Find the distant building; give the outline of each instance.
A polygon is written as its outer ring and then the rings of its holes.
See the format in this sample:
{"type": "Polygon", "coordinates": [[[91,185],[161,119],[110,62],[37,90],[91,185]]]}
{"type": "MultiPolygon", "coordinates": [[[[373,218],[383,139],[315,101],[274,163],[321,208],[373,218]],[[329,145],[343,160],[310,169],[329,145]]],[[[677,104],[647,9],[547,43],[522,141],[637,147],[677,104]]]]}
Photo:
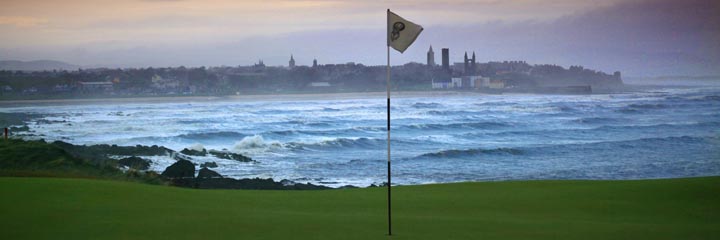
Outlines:
{"type": "Polygon", "coordinates": [[[469,61],[468,57],[467,52],[465,52],[464,57],[463,73],[464,75],[468,75],[470,74],[469,69],[469,61]]]}
{"type": "Polygon", "coordinates": [[[476,76],[468,76],[473,80],[474,84],[474,88],[486,88],[488,87],[490,83],[490,79],[488,77],[476,76]]]}
{"type": "Polygon", "coordinates": [[[315,59],[313,59],[313,63],[312,67],[315,68],[317,67],[317,60],[315,59]]]}
{"type": "Polygon", "coordinates": [[[454,77],[452,78],[451,79],[451,88],[462,88],[462,77],[454,77]]]}
{"type": "Polygon", "coordinates": [[[473,51],[470,67],[470,74],[467,75],[474,75],[478,74],[477,69],[477,65],[475,52],[473,51]]]}
{"type": "Polygon", "coordinates": [[[113,84],[111,81],[93,82],[81,82],[83,81],[79,82],[80,87],[82,90],[93,91],[97,90],[106,91],[112,91],[113,89],[113,84]]]}
{"type": "Polygon", "coordinates": [[[442,48],[442,67],[444,71],[450,72],[449,52],[449,49],[447,48],[442,48]]]}
{"type": "Polygon", "coordinates": [[[490,83],[490,79],[486,77],[483,77],[478,75],[476,76],[467,76],[455,77],[451,78],[450,84],[450,88],[464,88],[464,89],[488,87],[490,83]]]}
{"type": "Polygon", "coordinates": [[[292,54],[291,53],[291,57],[289,61],[289,68],[294,68],[295,66],[295,61],[292,54]]]}
{"type": "Polygon", "coordinates": [[[432,79],[432,89],[447,89],[452,88],[451,86],[451,82],[449,81],[437,81],[434,79],[432,79]]]}
{"type": "Polygon", "coordinates": [[[492,79],[494,80],[490,80],[488,87],[488,88],[493,89],[501,89],[505,87],[505,82],[503,80],[497,79],[492,79]]]}
{"type": "Polygon", "coordinates": [[[476,75],[477,73],[477,65],[475,52],[472,53],[472,59],[468,58],[467,52],[465,52],[463,66],[463,73],[465,76],[469,76],[476,75]]]}
{"type": "Polygon", "coordinates": [[[427,53],[427,65],[428,67],[432,67],[436,65],[435,63],[434,52],[432,48],[432,46],[430,46],[429,51],[427,53]]]}
{"type": "Polygon", "coordinates": [[[174,79],[168,78],[164,78],[156,74],[151,78],[152,86],[153,88],[160,89],[174,89],[179,87],[179,81],[174,79]]]}

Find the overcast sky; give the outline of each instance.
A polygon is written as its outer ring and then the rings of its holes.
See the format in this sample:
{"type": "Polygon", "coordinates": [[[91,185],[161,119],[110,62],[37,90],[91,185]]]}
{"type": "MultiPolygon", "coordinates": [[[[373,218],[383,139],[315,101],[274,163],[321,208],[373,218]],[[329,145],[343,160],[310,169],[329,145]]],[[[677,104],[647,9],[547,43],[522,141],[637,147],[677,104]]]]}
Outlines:
{"type": "Polygon", "coordinates": [[[439,63],[440,47],[450,47],[453,61],[461,61],[463,51],[475,51],[480,61],[499,60],[526,60],[532,63],[552,63],[566,66],[576,64],[605,71],[620,70],[629,75],[687,74],[692,75],[720,74],[716,68],[720,62],[720,0],[621,0],[599,1],[577,0],[509,0],[391,1],[333,0],[295,1],[263,0],[259,1],[143,0],[114,1],[96,0],[67,0],[63,1],[5,0],[0,8],[0,60],[26,60],[49,59],[87,66],[130,67],[248,65],[260,59],[271,65],[286,65],[290,54],[294,54],[298,64],[309,65],[315,57],[321,63],[342,63],[352,61],[370,65],[385,64],[385,9],[389,8],[400,15],[425,27],[425,31],[405,54],[392,53],[393,65],[411,61],[424,62],[427,49],[432,43],[439,63]]]}

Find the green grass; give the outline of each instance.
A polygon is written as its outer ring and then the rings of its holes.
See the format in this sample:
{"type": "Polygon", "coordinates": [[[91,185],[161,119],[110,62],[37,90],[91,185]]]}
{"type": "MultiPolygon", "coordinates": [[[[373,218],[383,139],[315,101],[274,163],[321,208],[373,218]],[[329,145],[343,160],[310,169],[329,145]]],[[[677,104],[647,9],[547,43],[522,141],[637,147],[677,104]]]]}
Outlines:
{"type": "MultiPolygon", "coordinates": [[[[3,177],[0,183],[0,239],[387,239],[385,188],[309,191],[198,190],[115,181],[76,179],[3,177]]],[[[393,187],[393,239],[720,239],[720,177],[631,181],[532,181],[467,183],[393,187]]]]}

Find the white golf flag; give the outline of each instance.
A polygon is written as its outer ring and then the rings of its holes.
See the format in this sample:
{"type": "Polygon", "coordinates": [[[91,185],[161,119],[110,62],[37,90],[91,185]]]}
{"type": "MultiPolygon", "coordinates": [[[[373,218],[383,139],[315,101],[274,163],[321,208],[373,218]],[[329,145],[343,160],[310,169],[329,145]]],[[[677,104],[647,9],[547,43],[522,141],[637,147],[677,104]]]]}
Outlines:
{"type": "Polygon", "coordinates": [[[416,24],[404,19],[396,14],[387,9],[387,45],[402,53],[412,44],[423,30],[422,26],[416,24]]]}

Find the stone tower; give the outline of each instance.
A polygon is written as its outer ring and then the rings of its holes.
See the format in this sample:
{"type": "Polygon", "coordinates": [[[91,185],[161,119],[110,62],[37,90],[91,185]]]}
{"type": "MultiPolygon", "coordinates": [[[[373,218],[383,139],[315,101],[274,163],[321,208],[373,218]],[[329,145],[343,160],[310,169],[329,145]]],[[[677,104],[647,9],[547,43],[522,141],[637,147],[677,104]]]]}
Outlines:
{"type": "Polygon", "coordinates": [[[442,65],[443,69],[447,72],[450,72],[449,59],[449,48],[442,48],[442,65]]]}
{"type": "Polygon", "coordinates": [[[428,67],[432,67],[436,65],[435,63],[434,52],[432,48],[432,46],[430,46],[429,51],[427,53],[427,65],[428,67]]]}

